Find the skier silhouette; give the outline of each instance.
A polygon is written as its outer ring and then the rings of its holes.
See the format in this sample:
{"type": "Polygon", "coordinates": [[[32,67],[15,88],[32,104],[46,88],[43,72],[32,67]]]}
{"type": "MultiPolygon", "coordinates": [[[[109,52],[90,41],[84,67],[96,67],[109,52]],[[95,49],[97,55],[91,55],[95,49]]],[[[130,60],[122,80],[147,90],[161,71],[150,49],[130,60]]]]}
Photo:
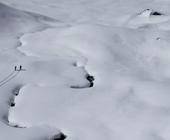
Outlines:
{"type": "Polygon", "coordinates": [[[20,72],[22,70],[22,66],[20,64],[20,70],[19,68],[20,72]]]}
{"type": "Polygon", "coordinates": [[[15,66],[15,71],[17,71],[17,66],[15,66]]]}

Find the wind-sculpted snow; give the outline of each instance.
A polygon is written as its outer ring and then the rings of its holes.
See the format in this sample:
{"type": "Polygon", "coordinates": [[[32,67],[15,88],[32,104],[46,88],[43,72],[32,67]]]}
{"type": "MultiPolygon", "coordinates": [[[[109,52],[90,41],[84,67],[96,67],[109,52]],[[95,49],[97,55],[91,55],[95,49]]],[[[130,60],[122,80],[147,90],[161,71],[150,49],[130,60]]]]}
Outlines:
{"type": "Polygon", "coordinates": [[[22,88],[21,93],[16,98],[16,103],[15,107],[11,108],[9,115],[9,121],[24,127],[31,127],[35,125],[47,124],[54,126],[63,130],[67,130],[71,135],[68,139],[90,139],[101,140],[106,139],[111,140],[116,139],[121,140],[134,139],[138,140],[159,139],[169,139],[169,119],[170,115],[169,110],[170,105],[169,102],[169,88],[168,84],[170,75],[169,70],[170,65],[169,50],[168,46],[169,42],[168,31],[162,31],[156,28],[138,29],[111,28],[99,25],[84,25],[78,25],[61,29],[50,29],[40,32],[26,35],[21,38],[21,42],[25,43],[18,49],[28,57],[34,57],[37,59],[48,59],[48,63],[38,62],[28,68],[36,67],[34,70],[44,72],[40,73],[30,72],[28,79],[34,79],[22,88]],[[83,69],[74,65],[76,62],[81,64],[87,71],[95,77],[95,83],[93,88],[83,88],[78,90],[70,87],[69,85],[76,85],[76,78],[78,83],[86,83],[85,74],[81,74],[83,69]],[[39,77],[38,80],[31,78],[32,73],[39,77]],[[69,81],[70,76],[73,78],[69,81]],[[43,75],[43,79],[39,75],[43,75]]]}
{"type": "Polygon", "coordinates": [[[169,1],[149,0],[121,0],[117,1],[113,0],[70,0],[60,0],[56,1],[52,0],[32,0],[28,1],[10,0],[0,0],[23,10],[17,10],[0,3],[0,76],[3,84],[0,89],[0,139],[9,140],[54,140],[58,139],[77,140],[163,140],[170,140],[170,104],[169,100],[170,96],[169,92],[170,66],[170,51],[169,47],[170,43],[170,18],[169,1]],[[13,77],[13,66],[22,65],[25,70],[13,77]]]}

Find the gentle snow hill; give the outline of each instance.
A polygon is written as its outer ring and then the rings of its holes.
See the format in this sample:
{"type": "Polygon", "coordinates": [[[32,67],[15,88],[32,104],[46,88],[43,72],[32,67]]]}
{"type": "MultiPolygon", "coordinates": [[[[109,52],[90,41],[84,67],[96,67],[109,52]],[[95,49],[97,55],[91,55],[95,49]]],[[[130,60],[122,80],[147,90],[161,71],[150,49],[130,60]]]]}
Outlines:
{"type": "Polygon", "coordinates": [[[46,124],[57,127],[69,133],[68,139],[89,140],[87,139],[101,140],[105,139],[112,140],[115,138],[119,140],[130,140],[134,138],[137,140],[147,140],[167,137],[170,138],[167,132],[169,129],[169,119],[170,115],[169,110],[170,105],[169,100],[170,97],[169,92],[170,89],[168,85],[170,76],[170,59],[169,55],[170,51],[168,44],[170,43],[169,32],[160,30],[154,27],[150,27],[141,29],[135,29],[112,27],[93,24],[81,24],[70,27],[66,27],[62,29],[48,29],[41,32],[27,34],[20,38],[23,45],[18,49],[29,58],[34,57],[37,59],[47,59],[52,62],[36,62],[36,66],[33,62],[28,63],[27,68],[34,72],[26,72],[26,75],[21,75],[16,79],[25,83],[19,92],[19,96],[15,98],[16,105],[10,109],[8,118],[11,124],[16,124],[20,126],[29,127],[36,125],[46,124]],[[68,63],[70,58],[73,62],[82,63],[82,66],[95,77],[94,88],[73,89],[68,85],[86,82],[84,74],[84,70],[80,67],[76,67],[68,63]],[[38,80],[34,80],[34,74],[38,76],[38,80]],[[164,133],[161,128],[165,129],[164,133]],[[36,72],[41,71],[41,73],[36,72]]]}

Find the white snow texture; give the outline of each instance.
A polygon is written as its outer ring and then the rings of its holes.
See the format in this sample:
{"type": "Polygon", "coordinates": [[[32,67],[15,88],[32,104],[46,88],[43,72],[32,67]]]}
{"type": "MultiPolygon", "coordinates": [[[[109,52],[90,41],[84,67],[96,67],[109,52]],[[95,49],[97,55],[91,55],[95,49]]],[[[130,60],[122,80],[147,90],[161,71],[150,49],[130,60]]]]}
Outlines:
{"type": "Polygon", "coordinates": [[[166,0],[47,0],[0,0],[0,109],[0,140],[64,140],[58,138],[59,134],[64,134],[67,140],[170,140],[170,35],[170,1],[166,0]]]}

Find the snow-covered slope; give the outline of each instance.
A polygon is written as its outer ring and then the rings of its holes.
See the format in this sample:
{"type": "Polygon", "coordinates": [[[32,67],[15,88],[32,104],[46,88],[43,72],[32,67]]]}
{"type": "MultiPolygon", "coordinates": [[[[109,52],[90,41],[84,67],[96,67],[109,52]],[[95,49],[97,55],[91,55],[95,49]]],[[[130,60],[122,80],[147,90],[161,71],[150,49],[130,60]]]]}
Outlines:
{"type": "Polygon", "coordinates": [[[1,88],[0,97],[0,139],[3,140],[7,140],[14,139],[19,140],[42,139],[51,137],[54,135],[59,133],[59,130],[51,127],[52,126],[42,127],[35,127],[28,129],[17,129],[10,126],[9,127],[8,120],[8,110],[10,106],[13,99],[14,91],[16,89],[22,85],[22,83],[18,81],[17,80],[10,83],[19,73],[15,72],[13,68],[13,66],[17,64],[18,60],[22,59],[22,55],[17,50],[17,46],[21,45],[19,40],[18,40],[21,35],[25,33],[30,32],[37,31],[48,27],[47,22],[54,22],[54,20],[50,18],[40,15],[32,13],[22,11],[12,8],[1,3],[0,4],[0,58],[0,75],[1,79],[0,84],[1,88]],[[8,83],[8,85],[4,84],[8,83]]]}
{"type": "MultiPolygon", "coordinates": [[[[28,57],[32,56],[40,58],[53,59],[59,60],[58,58],[72,59],[73,63],[81,63],[81,66],[85,68],[87,72],[93,75],[95,79],[93,88],[71,89],[69,85],[80,84],[82,80],[86,82],[85,76],[80,76],[81,70],[77,71],[79,68],[73,65],[69,65],[76,68],[65,68],[58,64],[53,63],[53,65],[46,64],[46,67],[43,67],[39,64],[41,71],[53,69],[55,71],[49,73],[56,75],[56,80],[46,78],[47,73],[42,73],[44,81],[39,78],[38,82],[34,80],[25,85],[20,91],[19,96],[15,98],[16,106],[10,110],[9,121],[13,124],[17,124],[22,127],[30,127],[35,125],[50,124],[68,131],[73,135],[69,139],[102,139],[106,138],[111,140],[114,138],[122,140],[134,138],[140,140],[154,138],[159,136],[164,137],[160,128],[160,124],[164,128],[169,127],[168,123],[169,113],[159,113],[169,106],[169,88],[160,82],[169,79],[170,75],[169,70],[170,64],[168,41],[167,34],[153,28],[137,30],[132,29],[112,28],[103,26],[91,25],[75,25],[77,26],[60,29],[49,29],[45,31],[24,36],[20,39],[25,43],[18,49],[28,57]],[[165,124],[158,121],[165,119],[165,124]],[[62,68],[62,73],[57,70],[62,68]],[[126,130],[127,133],[123,134],[121,133],[126,130]],[[158,36],[161,40],[156,40],[158,36]],[[146,119],[146,123],[141,121],[146,119]],[[77,77],[80,81],[76,82],[77,77]],[[72,78],[71,82],[68,78],[72,78]],[[152,132],[155,136],[152,137],[152,132]],[[126,129],[128,125],[128,132],[126,129]]],[[[61,65],[66,65],[63,60],[61,65]]]]}
{"type": "Polygon", "coordinates": [[[2,81],[0,81],[0,139],[10,140],[12,138],[16,140],[56,140],[58,136],[62,135],[63,139],[70,140],[134,140],[169,140],[170,120],[170,104],[169,100],[170,96],[169,92],[170,74],[170,51],[169,47],[170,43],[170,17],[169,12],[170,2],[166,1],[153,0],[122,0],[118,1],[112,0],[70,0],[72,1],[64,0],[32,0],[28,1],[10,0],[0,0],[11,6],[19,8],[20,11],[0,3],[0,35],[1,39],[0,54],[0,79],[2,76],[2,81]],[[13,70],[14,66],[17,66],[17,71],[13,70]],[[20,65],[22,65],[22,69],[18,70],[20,65]]]}

